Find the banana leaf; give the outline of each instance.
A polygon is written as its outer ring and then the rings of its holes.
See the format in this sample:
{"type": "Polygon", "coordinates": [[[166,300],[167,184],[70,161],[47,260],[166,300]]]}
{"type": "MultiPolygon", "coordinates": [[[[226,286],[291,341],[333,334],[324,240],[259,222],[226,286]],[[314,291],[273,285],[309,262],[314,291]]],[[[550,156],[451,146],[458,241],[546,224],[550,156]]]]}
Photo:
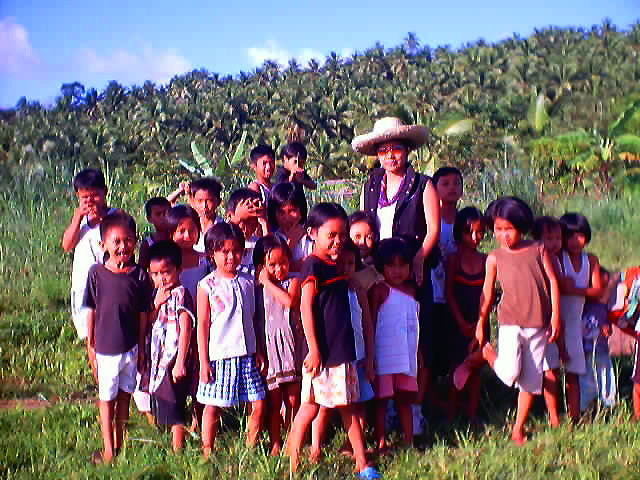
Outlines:
{"type": "Polygon", "coordinates": [[[541,94],[532,97],[531,102],[528,112],[527,119],[529,124],[537,133],[541,133],[548,122],[549,122],[550,118],[547,112],[546,101],[546,97],[541,94]]]}
{"type": "Polygon", "coordinates": [[[246,140],[247,136],[247,132],[245,130],[242,135],[239,143],[229,163],[233,167],[238,166],[243,160],[246,140]]]}
{"type": "Polygon", "coordinates": [[[616,137],[625,134],[626,128],[627,126],[636,115],[640,115],[640,99],[634,101],[630,103],[620,115],[611,125],[609,128],[609,137],[616,137]]]}
{"type": "Polygon", "coordinates": [[[201,153],[200,147],[198,146],[197,142],[193,141],[191,143],[191,148],[193,156],[197,164],[198,168],[202,171],[204,175],[211,175],[212,171],[211,164],[209,160],[205,155],[201,153]]]}
{"type": "Polygon", "coordinates": [[[629,134],[625,134],[615,138],[615,147],[618,152],[626,152],[636,154],[640,154],[640,136],[629,134]]]}

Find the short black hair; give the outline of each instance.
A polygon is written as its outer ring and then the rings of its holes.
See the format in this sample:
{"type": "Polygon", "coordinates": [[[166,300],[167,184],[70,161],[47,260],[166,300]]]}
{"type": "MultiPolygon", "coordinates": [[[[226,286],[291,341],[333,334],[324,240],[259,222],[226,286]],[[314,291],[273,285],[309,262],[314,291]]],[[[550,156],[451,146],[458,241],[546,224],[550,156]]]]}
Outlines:
{"type": "Polygon", "coordinates": [[[244,250],[245,242],[245,238],[243,232],[237,225],[225,222],[219,222],[211,227],[206,233],[204,238],[205,250],[207,254],[213,253],[222,249],[225,241],[230,240],[236,241],[244,250]]]}
{"type": "Polygon", "coordinates": [[[344,252],[348,252],[353,254],[355,259],[355,265],[356,271],[362,270],[363,266],[360,254],[360,250],[350,238],[346,238],[348,239],[343,243],[342,248],[341,254],[344,252]]]}
{"type": "Polygon", "coordinates": [[[381,273],[383,272],[384,266],[390,264],[395,258],[399,258],[407,264],[411,265],[413,259],[412,252],[409,243],[402,238],[398,237],[392,237],[383,240],[378,244],[374,261],[376,269],[381,273]]]}
{"type": "Polygon", "coordinates": [[[590,242],[592,233],[590,225],[586,217],[578,213],[565,213],[560,219],[563,231],[563,242],[568,238],[575,233],[582,233],[585,237],[586,243],[590,242]]]}
{"type": "Polygon", "coordinates": [[[135,221],[131,215],[121,209],[117,209],[104,217],[100,224],[100,234],[101,240],[105,240],[107,234],[112,228],[119,227],[127,228],[133,233],[134,237],[137,235],[137,230],[135,221]]]}
{"type": "Polygon", "coordinates": [[[164,207],[170,209],[172,204],[164,197],[153,197],[146,202],[144,207],[145,209],[146,218],[150,218],[152,211],[153,207],[164,207]]]}
{"type": "Polygon", "coordinates": [[[463,233],[468,233],[471,222],[479,221],[484,225],[485,221],[482,212],[475,207],[471,206],[467,206],[456,213],[453,229],[453,235],[454,239],[457,243],[461,241],[463,233]]]}
{"type": "Polygon", "coordinates": [[[544,215],[546,216],[539,216],[535,218],[533,224],[531,232],[533,239],[540,242],[545,231],[549,231],[559,227],[562,231],[562,225],[559,219],[554,217],[544,215]]]}
{"type": "Polygon", "coordinates": [[[220,200],[223,188],[221,183],[217,179],[213,177],[203,177],[190,183],[190,189],[191,195],[195,195],[196,192],[200,190],[204,190],[208,192],[213,196],[220,200]]]}
{"type": "Polygon", "coordinates": [[[301,223],[306,222],[308,210],[306,199],[304,192],[301,188],[297,188],[295,184],[290,182],[284,182],[278,184],[273,187],[267,206],[267,218],[272,228],[277,228],[276,213],[285,204],[290,203],[295,206],[300,210],[301,218],[301,223]]]}
{"type": "Polygon", "coordinates": [[[485,212],[485,218],[488,226],[491,230],[497,217],[507,220],[515,227],[517,231],[524,235],[528,233],[532,228],[534,216],[530,207],[520,198],[513,196],[505,196],[497,199],[490,203],[485,212]]]}
{"type": "Polygon", "coordinates": [[[307,151],[305,147],[302,143],[298,142],[290,142],[284,146],[281,150],[280,154],[280,158],[284,159],[285,157],[289,158],[294,157],[298,157],[300,160],[305,161],[308,155],[307,151]]]}
{"type": "Polygon", "coordinates": [[[248,188],[240,188],[235,190],[230,194],[228,199],[226,203],[226,213],[235,213],[236,208],[238,204],[242,201],[247,199],[254,200],[262,200],[261,194],[257,192],[248,188]]]}
{"type": "Polygon", "coordinates": [[[275,161],[275,153],[273,149],[270,145],[260,144],[253,148],[250,153],[249,159],[251,165],[255,165],[260,157],[265,156],[265,155],[270,156],[275,161]]]}
{"type": "Polygon", "coordinates": [[[188,218],[192,219],[198,230],[200,233],[201,229],[200,218],[196,211],[191,207],[187,205],[176,205],[167,211],[167,223],[169,236],[173,236],[181,221],[188,218]]]}
{"type": "Polygon", "coordinates": [[[106,189],[106,184],[105,179],[101,171],[93,168],[87,168],[76,174],[73,180],[73,187],[76,192],[81,189],[88,189],[92,188],[99,189],[106,189]]]}
{"type": "Polygon", "coordinates": [[[182,264],[182,252],[179,246],[174,242],[170,240],[160,240],[162,241],[155,242],[150,246],[148,252],[149,262],[166,260],[177,268],[180,268],[182,264]]]}
{"type": "Polygon", "coordinates": [[[432,180],[434,185],[437,185],[439,180],[444,176],[453,175],[457,175],[459,178],[462,186],[464,184],[463,177],[461,172],[458,168],[451,166],[446,166],[438,169],[433,175],[432,180]]]}
{"type": "Polygon", "coordinates": [[[265,259],[272,250],[280,248],[284,251],[286,256],[291,260],[291,252],[285,240],[280,235],[269,234],[261,238],[256,243],[253,252],[253,265],[257,266],[264,265],[265,259]]]}
{"type": "Polygon", "coordinates": [[[350,227],[357,223],[367,223],[371,229],[374,235],[375,242],[379,241],[379,231],[378,226],[376,221],[371,214],[365,211],[360,210],[353,213],[349,216],[349,225],[350,227]]]}
{"type": "Polygon", "coordinates": [[[342,206],[334,202],[320,202],[315,205],[308,214],[306,222],[306,228],[316,229],[320,227],[328,221],[337,218],[342,219],[348,227],[348,217],[342,206]]]}

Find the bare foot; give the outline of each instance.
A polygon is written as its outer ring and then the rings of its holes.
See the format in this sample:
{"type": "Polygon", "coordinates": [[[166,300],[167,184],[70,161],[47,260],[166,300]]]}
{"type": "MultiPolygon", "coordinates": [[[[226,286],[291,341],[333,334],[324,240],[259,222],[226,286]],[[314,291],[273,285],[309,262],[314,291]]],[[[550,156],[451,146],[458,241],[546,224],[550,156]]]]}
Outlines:
{"type": "Polygon", "coordinates": [[[512,432],[511,438],[515,445],[519,446],[523,446],[526,442],[527,441],[527,437],[521,432],[514,432],[516,431],[512,432]]]}
{"type": "Polygon", "coordinates": [[[212,452],[212,448],[210,447],[202,447],[203,456],[204,460],[208,460],[210,457],[212,452]]]}
{"type": "Polygon", "coordinates": [[[289,452],[289,459],[290,473],[296,473],[298,468],[299,464],[298,452],[290,451],[289,452]]]}
{"type": "Polygon", "coordinates": [[[279,455],[281,450],[281,447],[280,443],[274,443],[271,448],[270,453],[271,456],[277,456],[279,455]]]}
{"type": "Polygon", "coordinates": [[[90,461],[93,465],[99,465],[104,464],[111,463],[113,459],[113,454],[109,454],[104,451],[96,451],[91,454],[90,461]]]}
{"type": "Polygon", "coordinates": [[[322,452],[321,449],[310,448],[309,453],[309,463],[312,464],[317,464],[319,463],[322,456],[322,452]]]}

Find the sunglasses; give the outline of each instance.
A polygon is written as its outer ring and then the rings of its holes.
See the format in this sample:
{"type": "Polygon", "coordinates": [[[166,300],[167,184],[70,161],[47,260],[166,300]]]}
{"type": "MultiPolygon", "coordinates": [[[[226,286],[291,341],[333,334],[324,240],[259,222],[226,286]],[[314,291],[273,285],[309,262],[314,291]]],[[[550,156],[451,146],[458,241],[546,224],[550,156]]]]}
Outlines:
{"type": "Polygon", "coordinates": [[[391,146],[383,146],[378,148],[377,150],[377,154],[385,156],[389,154],[390,153],[394,155],[399,155],[405,152],[406,148],[402,145],[393,145],[391,146]]]}

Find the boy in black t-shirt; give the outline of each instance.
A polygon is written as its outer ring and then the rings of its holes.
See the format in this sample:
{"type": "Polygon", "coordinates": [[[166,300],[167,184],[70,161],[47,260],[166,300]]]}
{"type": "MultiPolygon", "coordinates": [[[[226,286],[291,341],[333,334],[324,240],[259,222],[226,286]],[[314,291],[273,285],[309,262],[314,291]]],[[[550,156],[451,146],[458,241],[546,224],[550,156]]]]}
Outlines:
{"type": "Polygon", "coordinates": [[[316,190],[316,183],[306,172],[304,168],[307,155],[307,151],[303,144],[296,142],[291,142],[281,149],[281,158],[284,164],[277,168],[275,175],[275,183],[291,182],[304,191],[304,187],[311,190],[316,190]]]}
{"type": "Polygon", "coordinates": [[[128,420],[130,397],[136,386],[136,372],[143,363],[143,352],[148,313],[151,305],[151,284],[147,272],[133,262],[136,240],[136,225],[132,217],[120,209],[104,217],[100,227],[100,246],[107,255],[104,265],[96,264],[89,271],[83,305],[90,310],[87,317],[88,345],[91,360],[97,372],[100,423],[103,442],[103,451],[93,453],[92,463],[110,462],[122,446],[125,425],[128,420]]]}

